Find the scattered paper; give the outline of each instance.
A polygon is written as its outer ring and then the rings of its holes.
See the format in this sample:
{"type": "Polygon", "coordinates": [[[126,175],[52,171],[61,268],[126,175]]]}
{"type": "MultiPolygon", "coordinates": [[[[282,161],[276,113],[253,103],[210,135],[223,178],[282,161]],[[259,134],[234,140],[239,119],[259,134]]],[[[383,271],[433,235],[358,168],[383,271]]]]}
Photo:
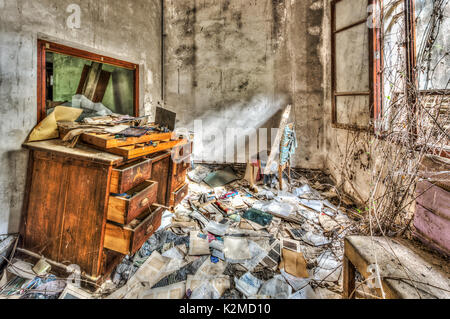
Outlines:
{"type": "Polygon", "coordinates": [[[220,260],[216,263],[212,263],[210,259],[211,258],[207,258],[203,264],[200,267],[195,274],[196,278],[204,279],[208,279],[216,277],[222,275],[225,270],[227,264],[224,262],[220,260]]]}
{"type": "Polygon", "coordinates": [[[249,251],[248,242],[246,238],[234,237],[229,237],[229,236],[224,238],[224,253],[227,260],[230,259],[230,260],[239,261],[245,260],[251,258],[250,252],[249,251]]]}
{"type": "Polygon", "coordinates": [[[323,208],[323,204],[322,200],[314,200],[304,199],[300,199],[300,204],[302,204],[302,205],[312,209],[320,213],[320,211],[321,213],[323,208]]]}
{"type": "Polygon", "coordinates": [[[262,248],[256,243],[253,241],[249,240],[248,242],[248,246],[250,254],[251,254],[251,258],[241,263],[248,271],[253,271],[254,268],[267,256],[268,252],[262,248]]]}
{"type": "Polygon", "coordinates": [[[234,278],[235,282],[236,289],[243,293],[246,297],[256,295],[263,282],[257,278],[253,276],[250,272],[246,272],[241,278],[237,279],[236,277],[234,278]]]}
{"type": "Polygon", "coordinates": [[[331,231],[339,227],[339,224],[329,216],[323,213],[319,215],[319,222],[322,227],[325,231],[331,231]]]}
{"type": "Polygon", "coordinates": [[[300,250],[300,242],[295,240],[292,240],[287,238],[283,238],[281,239],[282,247],[283,249],[287,249],[295,252],[299,252],[300,250]]]}
{"type": "Polygon", "coordinates": [[[300,290],[309,285],[310,279],[311,278],[300,278],[295,276],[288,273],[283,269],[280,269],[280,271],[283,276],[289,284],[290,284],[294,291],[296,291],[300,290]]]}
{"type": "Polygon", "coordinates": [[[181,299],[185,296],[186,286],[186,281],[181,282],[177,283],[167,286],[158,288],[151,289],[140,294],[139,299],[181,299]]]}
{"type": "Polygon", "coordinates": [[[329,281],[333,282],[339,280],[340,274],[341,274],[342,264],[332,253],[331,251],[324,251],[317,259],[318,266],[314,270],[314,279],[320,281],[324,280],[325,281],[329,281]]]}
{"type": "Polygon", "coordinates": [[[266,257],[265,256],[261,262],[261,264],[273,270],[275,270],[278,266],[280,261],[281,255],[281,246],[280,241],[276,240],[271,244],[270,249],[266,257]]]}
{"type": "Polygon", "coordinates": [[[212,221],[209,221],[204,230],[211,233],[216,235],[221,236],[225,235],[229,226],[227,224],[223,224],[212,221]]]}
{"type": "Polygon", "coordinates": [[[320,235],[316,234],[311,231],[309,231],[302,236],[302,241],[303,241],[313,246],[320,246],[325,245],[330,243],[332,242],[322,235],[320,235]]]}
{"type": "Polygon", "coordinates": [[[285,280],[281,275],[277,275],[271,279],[263,283],[257,295],[264,296],[269,296],[274,299],[288,299],[292,292],[292,288],[285,280]]]}
{"type": "Polygon", "coordinates": [[[208,238],[207,235],[204,234],[197,231],[191,231],[190,233],[189,250],[189,255],[206,255],[210,254],[208,238]]]}
{"type": "Polygon", "coordinates": [[[309,274],[307,271],[307,265],[306,261],[301,252],[294,252],[287,249],[282,249],[282,261],[279,268],[284,269],[287,273],[299,278],[308,278],[309,274]]]}
{"type": "Polygon", "coordinates": [[[186,291],[191,291],[192,293],[190,299],[219,299],[223,294],[226,290],[230,288],[230,280],[229,276],[219,276],[215,278],[207,280],[200,278],[196,276],[189,275],[186,284],[186,291]]]}
{"type": "Polygon", "coordinates": [[[161,220],[161,224],[157,231],[159,231],[168,227],[171,225],[172,219],[175,215],[169,211],[167,210],[165,210],[162,215],[161,220]]]}

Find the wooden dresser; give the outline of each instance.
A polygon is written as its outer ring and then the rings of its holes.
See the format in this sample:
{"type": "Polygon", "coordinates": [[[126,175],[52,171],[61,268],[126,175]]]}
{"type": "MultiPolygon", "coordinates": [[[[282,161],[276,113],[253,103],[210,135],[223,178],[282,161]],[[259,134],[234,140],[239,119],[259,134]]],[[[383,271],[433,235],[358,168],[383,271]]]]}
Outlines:
{"type": "Polygon", "coordinates": [[[64,265],[75,264],[79,266],[84,276],[93,282],[100,283],[127,254],[134,254],[160,226],[164,208],[153,205],[158,204],[174,208],[187,194],[186,173],[189,167],[190,154],[183,155],[183,148],[177,149],[172,157],[170,150],[128,161],[120,156],[96,150],[85,145],[79,145],[73,149],[63,146],[60,140],[25,143],[24,147],[30,150],[26,195],[24,201],[24,211],[21,224],[21,247],[64,265]],[[180,163],[172,159],[186,159],[180,163]]]}

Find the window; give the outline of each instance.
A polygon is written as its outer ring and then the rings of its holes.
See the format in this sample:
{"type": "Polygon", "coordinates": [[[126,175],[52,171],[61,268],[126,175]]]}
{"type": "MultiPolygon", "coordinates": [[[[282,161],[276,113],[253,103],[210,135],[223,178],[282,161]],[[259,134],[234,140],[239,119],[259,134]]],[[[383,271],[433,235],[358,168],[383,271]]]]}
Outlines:
{"type": "Polygon", "coordinates": [[[450,25],[450,5],[448,0],[429,1],[425,0],[384,0],[382,10],[383,40],[383,63],[377,72],[382,75],[382,107],[376,115],[376,133],[380,135],[387,134],[404,144],[414,147],[429,146],[431,151],[440,155],[448,156],[449,145],[448,132],[450,120],[449,109],[450,95],[449,84],[450,76],[448,72],[450,65],[450,39],[448,32],[450,25]]]}
{"type": "Polygon", "coordinates": [[[349,129],[358,129],[369,128],[379,137],[383,138],[387,136],[412,148],[426,146],[440,154],[449,154],[450,92],[450,37],[447,32],[450,28],[450,0],[368,0],[333,0],[332,6],[332,122],[334,127],[349,129]]]}
{"type": "Polygon", "coordinates": [[[374,59],[373,60],[374,45],[373,40],[374,30],[371,26],[371,16],[372,0],[334,0],[332,4],[332,100],[332,123],[334,127],[350,129],[369,129],[372,125],[374,97],[372,76],[374,59]]]}
{"type": "Polygon", "coordinates": [[[450,68],[450,37],[448,33],[450,29],[450,5],[448,0],[427,1],[425,0],[415,0],[415,5],[416,37],[417,41],[416,45],[418,54],[418,63],[421,67],[418,71],[419,88],[421,91],[434,90],[444,90],[449,89],[449,82],[450,78],[448,71],[450,68]],[[430,46],[429,38],[433,39],[433,44],[430,46]],[[442,7],[437,5],[442,4],[442,7]]]}
{"type": "Polygon", "coordinates": [[[46,41],[38,40],[38,123],[56,106],[61,105],[83,108],[83,116],[107,115],[112,113],[127,114],[133,116],[139,116],[139,66],[135,64],[95,54],[46,41]]]}

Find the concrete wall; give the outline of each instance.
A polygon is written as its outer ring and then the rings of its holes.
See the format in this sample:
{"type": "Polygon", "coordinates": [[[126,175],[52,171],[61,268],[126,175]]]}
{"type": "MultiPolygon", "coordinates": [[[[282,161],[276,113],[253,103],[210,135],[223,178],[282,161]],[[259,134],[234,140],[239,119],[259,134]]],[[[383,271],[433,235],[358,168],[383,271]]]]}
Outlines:
{"type": "MultiPolygon", "coordinates": [[[[278,128],[281,112],[288,103],[293,105],[291,121],[295,121],[299,145],[293,165],[310,168],[322,168],[325,142],[323,109],[323,79],[322,40],[323,1],[301,0],[166,0],[165,7],[166,42],[165,47],[165,107],[177,113],[177,126],[194,130],[194,121],[201,119],[204,132],[227,136],[226,128],[242,129],[240,134],[251,134],[257,128],[278,128]]],[[[195,145],[196,155],[209,155],[203,160],[212,161],[223,161],[223,157],[212,151],[226,147],[227,140],[205,138],[204,150],[195,145]]]]}
{"type": "Polygon", "coordinates": [[[159,0],[38,0],[0,0],[0,135],[2,139],[0,146],[0,234],[17,231],[21,213],[28,152],[21,149],[21,145],[36,123],[37,53],[36,49],[37,39],[41,38],[136,63],[141,64],[141,87],[140,104],[141,113],[152,114],[153,109],[160,101],[160,25],[161,9],[159,0]],[[73,3],[81,6],[81,22],[80,29],[70,29],[65,22],[72,12],[66,12],[68,5],[73,3]]]}

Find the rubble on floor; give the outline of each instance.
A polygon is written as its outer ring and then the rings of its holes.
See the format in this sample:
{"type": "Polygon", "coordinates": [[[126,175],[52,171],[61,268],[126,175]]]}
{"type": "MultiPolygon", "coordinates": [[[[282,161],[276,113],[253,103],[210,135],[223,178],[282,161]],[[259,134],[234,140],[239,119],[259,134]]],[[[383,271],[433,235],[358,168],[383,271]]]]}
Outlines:
{"type": "Polygon", "coordinates": [[[267,186],[261,180],[257,188],[258,192],[252,191],[244,178],[245,166],[197,165],[188,175],[190,180],[189,195],[171,214],[167,213],[168,220],[133,258],[127,257],[112,276],[112,283],[120,287],[105,298],[217,298],[229,299],[252,298],[312,299],[319,298],[340,298],[342,282],[341,270],[343,251],[343,238],[352,228],[353,220],[348,217],[340,199],[330,180],[322,173],[291,171],[295,176],[290,187],[279,192],[277,178],[266,178],[267,186]],[[159,258],[143,264],[141,270],[136,270],[142,257],[149,259],[159,258]],[[151,282],[139,276],[140,271],[153,275],[151,282]]]}
{"type": "MultiPolygon", "coordinates": [[[[342,290],[342,274],[343,238],[352,231],[353,220],[348,217],[345,199],[341,198],[326,175],[320,172],[291,170],[291,184],[279,191],[277,177],[265,177],[268,186],[264,185],[262,177],[256,186],[258,193],[244,178],[246,166],[197,165],[189,174],[189,194],[173,212],[165,212],[160,229],[132,256],[126,256],[107,281],[90,297],[111,299],[134,298],[156,299],[161,298],[219,299],[264,298],[300,299],[339,298],[342,290]],[[212,189],[205,181],[217,187],[212,189]]],[[[11,271],[13,264],[9,266],[0,285],[0,298],[58,298],[66,285],[49,274],[36,276],[31,265],[18,267],[23,273],[11,271]]]]}

